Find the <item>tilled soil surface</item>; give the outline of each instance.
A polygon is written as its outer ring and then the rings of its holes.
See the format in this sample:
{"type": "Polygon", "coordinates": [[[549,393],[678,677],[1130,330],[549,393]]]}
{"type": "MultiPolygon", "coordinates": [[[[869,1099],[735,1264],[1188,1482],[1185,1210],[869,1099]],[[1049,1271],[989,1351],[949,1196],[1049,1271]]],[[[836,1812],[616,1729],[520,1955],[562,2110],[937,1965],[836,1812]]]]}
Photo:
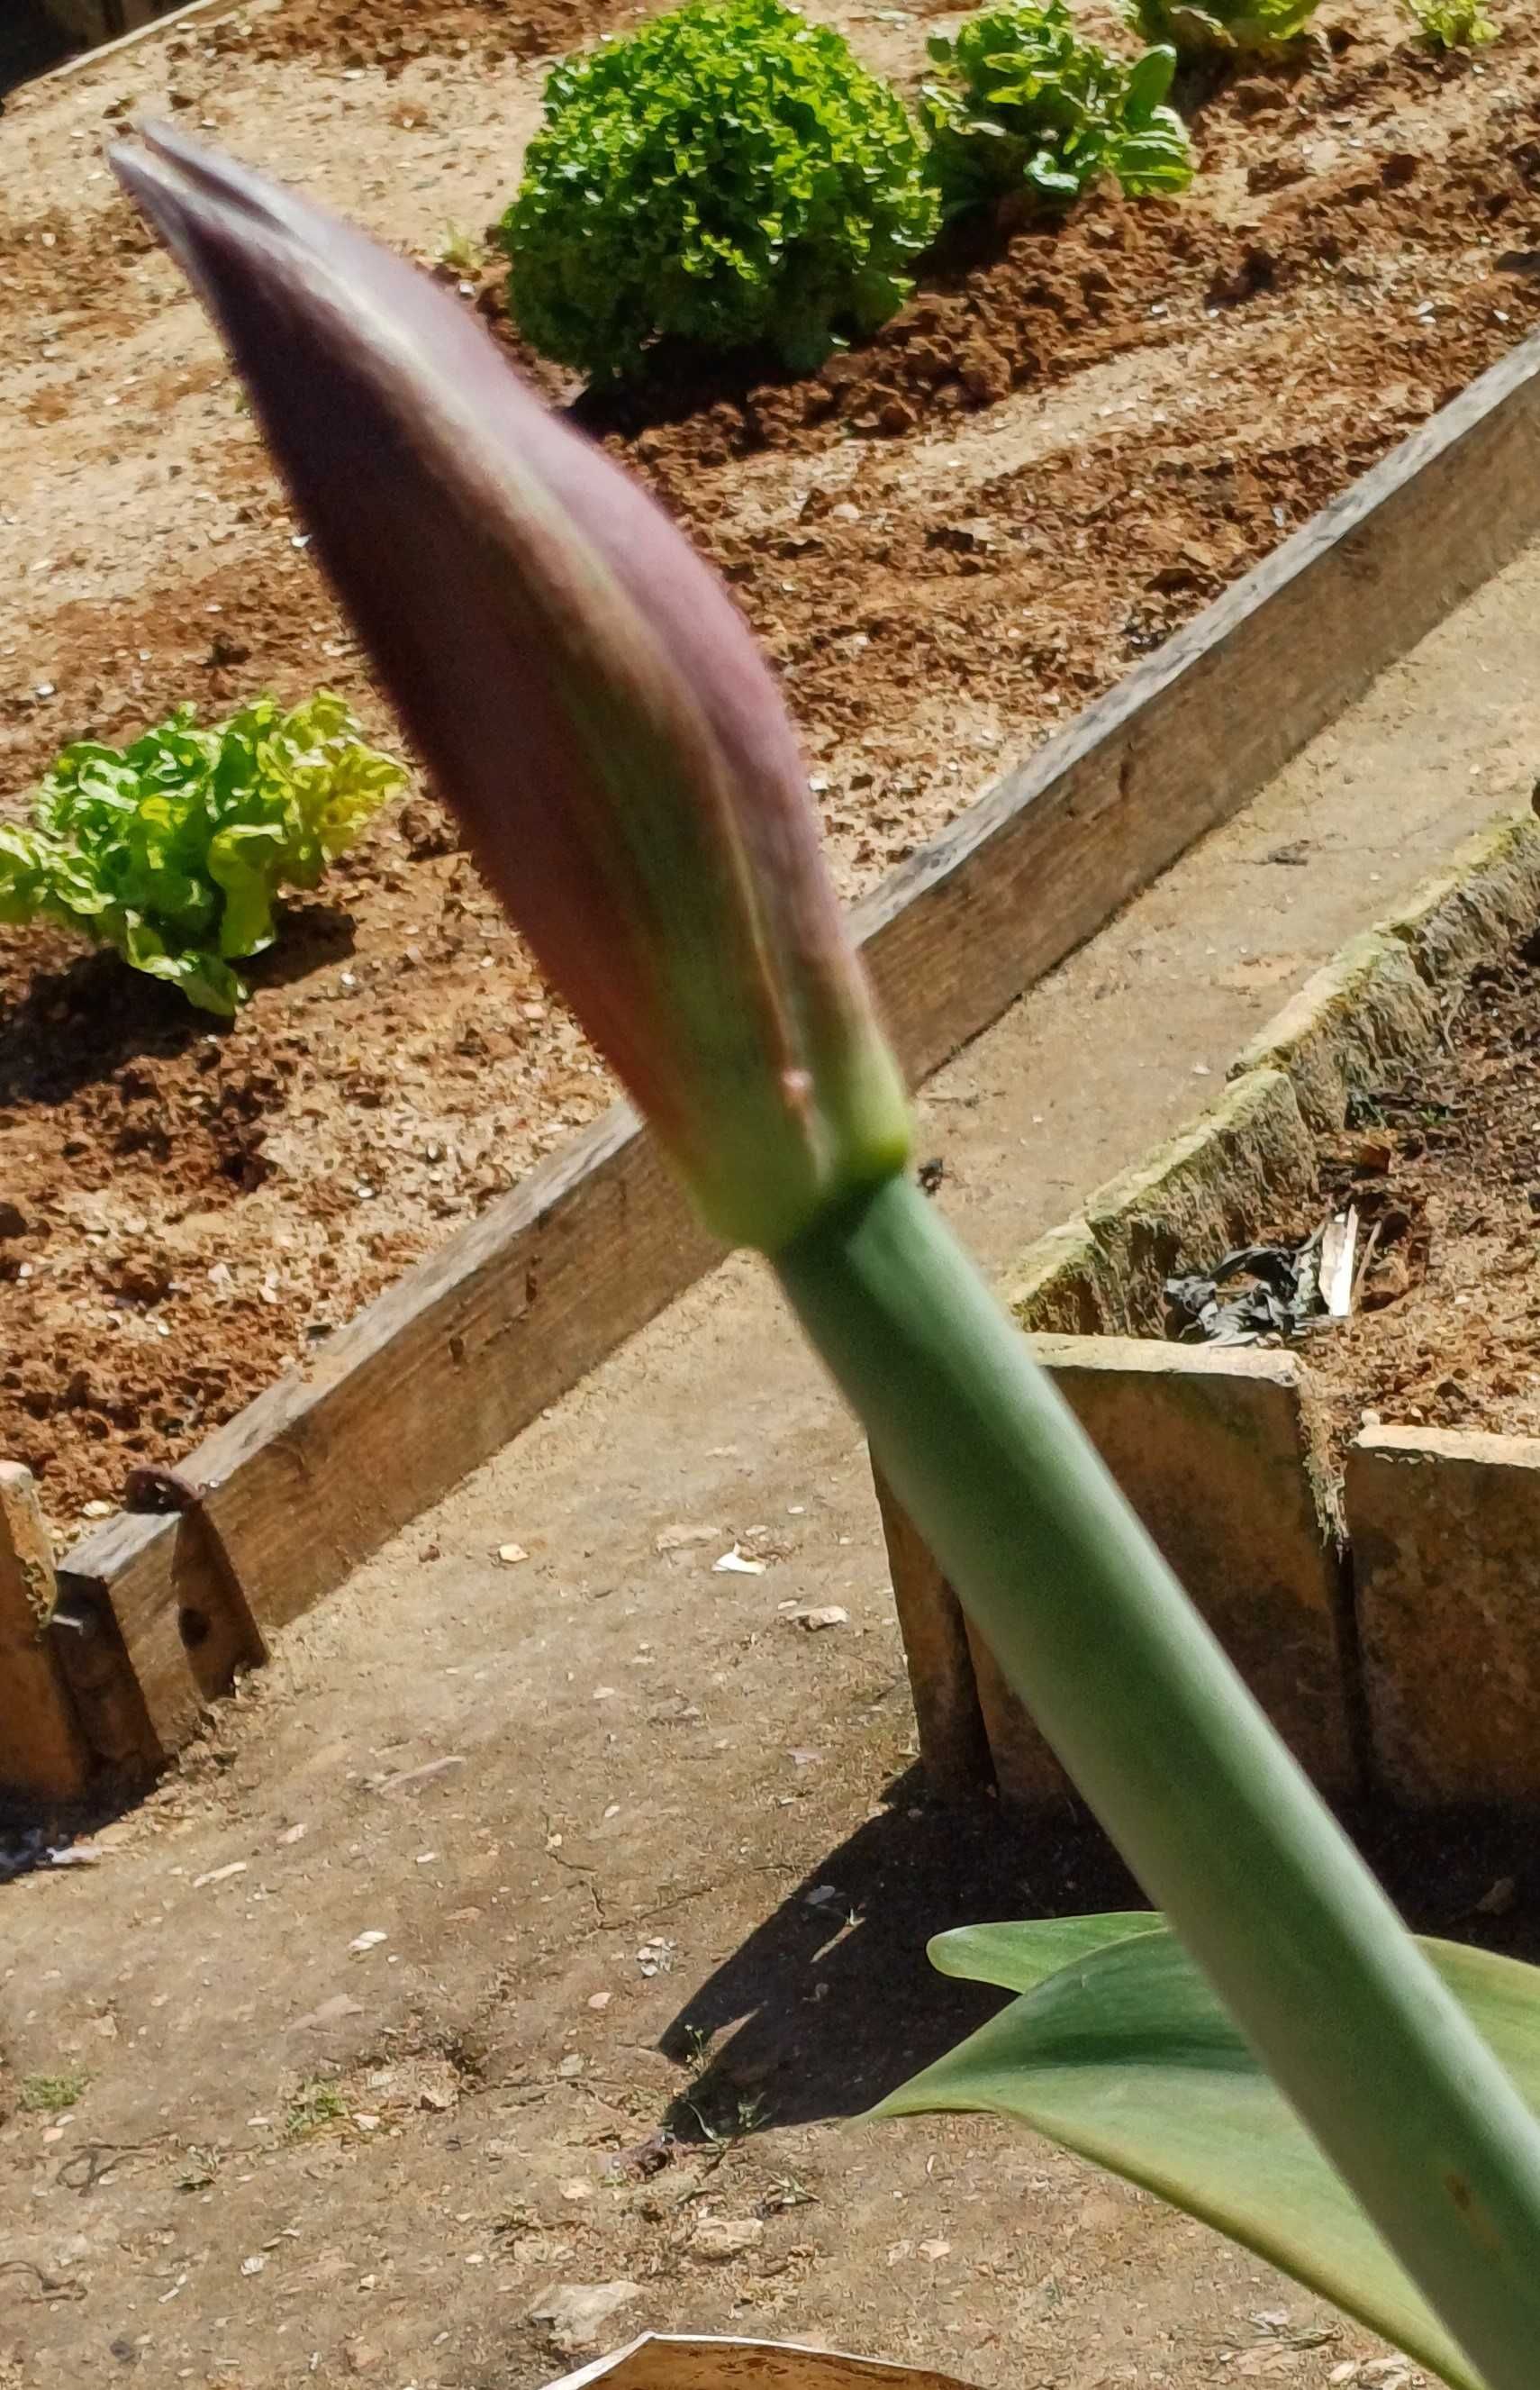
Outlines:
{"type": "MultiPolygon", "coordinates": [[[[786,677],[844,889],[862,891],[1529,329],[1540,313],[1540,31],[1509,9],[1503,41],[1478,61],[1432,62],[1380,0],[1354,13],[1324,8],[1326,37],[1308,68],[1244,77],[1188,96],[1203,172],[1182,206],[1095,199],[1069,218],[946,255],[888,331],[811,379],[659,376],[618,415],[579,402],[583,418],[651,482],[727,575],[786,677]]],[[[173,1458],[602,1107],[610,1088],[419,790],[412,793],[297,914],[229,1031],[46,932],[7,933],[0,957],[0,1447],[36,1467],[59,1524],[116,1497],[132,1461],[173,1458]]],[[[106,175],[99,142],[139,110],[165,113],[301,180],[425,260],[507,204],[549,57],[621,13],[464,0],[278,0],[144,43],[111,62],[14,95],[0,123],[0,302],[10,401],[0,429],[0,789],[9,812],[67,738],[125,738],[188,699],[217,714],[266,687],[290,700],[323,682],[350,696],[375,738],[392,736],[381,700],[332,608],[203,321],[106,175]]],[[[828,7],[875,66],[911,81],[922,71],[926,12],[828,7]]],[[[506,339],[501,273],[489,263],[462,287],[506,339]]]]}
{"type": "Polygon", "coordinates": [[[1352,1320],[1313,1338],[1305,1352],[1312,1376],[1326,1395],[1334,1444],[1341,1453],[1363,1424],[1418,1425],[1538,1434],[1540,1425],[1540,941],[1530,941],[1501,963],[1478,969],[1450,1022],[1448,1051],[1362,1104],[1358,1124],[1326,1158],[1322,1190],[1334,1207],[1355,1206],[1366,1255],[1360,1309],[1352,1320]]]}

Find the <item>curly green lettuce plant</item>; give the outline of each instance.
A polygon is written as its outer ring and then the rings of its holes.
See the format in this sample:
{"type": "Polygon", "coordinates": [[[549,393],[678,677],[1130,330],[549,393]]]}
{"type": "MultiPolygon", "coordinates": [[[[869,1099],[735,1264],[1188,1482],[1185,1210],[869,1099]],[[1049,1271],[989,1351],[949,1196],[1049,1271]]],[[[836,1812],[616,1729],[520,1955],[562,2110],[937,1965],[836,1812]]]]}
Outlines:
{"type": "Polygon", "coordinates": [[[603,382],[636,373],[654,341],[674,338],[712,352],[766,346],[793,369],[815,367],[844,337],[870,333],[909,295],[908,267],[934,235],[937,212],[918,133],[896,93],[861,66],[841,36],[776,0],[693,0],[553,70],[545,86],[545,124],[529,147],[523,182],[502,226],[515,320],[535,349],[603,382]]]}
{"type": "Polygon", "coordinates": [[[1185,123],[1166,101],[1177,62],[1174,48],[1156,45],[1133,61],[1079,38],[1066,0],[1016,0],[969,18],[955,37],[931,36],[929,56],[944,72],[922,85],[919,109],[930,137],[931,172],[949,219],[1022,190],[1047,206],[1066,206],[1100,176],[1110,173],[1130,195],[1180,192],[1192,181],[1193,164],[1185,123]]]}
{"type": "Polygon", "coordinates": [[[1297,47],[1309,28],[1320,0],[1127,0],[1126,21],[1147,41],[1172,45],[1183,59],[1229,52],[1277,58],[1297,47]]]}
{"type": "Polygon", "coordinates": [[[1460,2390],[1533,2390],[1540,2339],[1540,2124],[1529,2103],[1540,2039],[1540,1971],[1419,1949],[1243,1687],[1005,1313],[909,1175],[905,1096],[822,863],[798,748],[770,675],[730,597],[637,484],[537,404],[471,316],[425,276],[289,193],[160,131],[115,162],[213,308],[325,562],[494,888],[648,1116],[704,1216],[725,1237],[763,1250],[811,1340],[866,1424],[876,1456],[1015,1688],[1169,1921],[1090,1919],[971,1953],[1034,2005],[996,2023],[985,2069],[919,2084],[912,2102],[1007,2106],[1219,2225],[1403,2338],[1460,2390]],[[1314,2253],[1300,2225],[1323,2200],[1314,2253]],[[1328,2269],[1318,2262],[1321,2232],[1341,2242],[1328,2269]]]}
{"type": "Polygon", "coordinates": [[[1437,51],[1482,46],[1498,39],[1499,27],[1479,0],[1404,0],[1425,45],[1437,51]]]}
{"type": "Polygon", "coordinates": [[[177,986],[192,1005],[231,1016],[247,991],[231,962],[263,952],[275,938],[274,899],[281,887],[314,889],[329,861],[350,844],[381,801],[405,776],[399,763],[364,744],[344,701],[323,691],[289,713],[263,697],[218,726],[200,729],[191,707],[183,708],[125,749],[81,741],[63,750],[36,794],[30,829],[0,824],[0,925],[48,919],[116,949],[133,968],[177,986]]]}

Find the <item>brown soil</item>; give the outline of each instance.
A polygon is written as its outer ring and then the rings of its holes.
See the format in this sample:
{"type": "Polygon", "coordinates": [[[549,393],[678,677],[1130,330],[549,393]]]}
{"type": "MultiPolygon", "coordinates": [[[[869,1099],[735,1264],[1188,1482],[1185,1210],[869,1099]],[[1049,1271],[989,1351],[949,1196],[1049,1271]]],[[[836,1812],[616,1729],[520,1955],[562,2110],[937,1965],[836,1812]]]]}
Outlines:
{"type": "Polygon", "coordinates": [[[502,0],[306,0],[306,5],[285,6],[251,20],[224,20],[211,29],[207,45],[215,54],[238,59],[304,60],[334,74],[377,68],[391,80],[413,63],[473,58],[481,64],[554,56],[591,39],[609,19],[627,12],[622,0],[607,8],[601,0],[531,0],[513,9],[502,0]]]}
{"type": "Polygon", "coordinates": [[[1447,1049],[1398,1084],[1361,1099],[1352,1129],[1323,1161],[1322,1195],[1334,1210],[1356,1206],[1367,1262],[1356,1317],[1312,1337],[1305,1350],[1311,1379],[1324,1395],[1338,1458],[1363,1424],[1416,1425],[1540,1434],[1540,942],[1528,942],[1499,964],[1481,966],[1452,1009],[1447,1049]]]}
{"type": "MultiPolygon", "coordinates": [[[[898,324],[813,379],[658,383],[597,429],[651,480],[728,576],[787,678],[843,887],[863,890],[1540,319],[1540,31],[1518,23],[1478,67],[1430,63],[1387,0],[1339,24],[1310,71],[1222,84],[1194,106],[1204,174],[1183,207],[1091,201],[1062,226],[1030,229],[939,266],[898,324]]],[[[0,1189],[8,1203],[0,1446],[38,1468],[56,1519],[117,1497],[131,1462],[174,1457],[604,1104],[609,1086],[418,795],[387,817],[282,940],[238,1024],[224,1033],[47,933],[8,935],[0,962],[0,1189]]],[[[16,555],[0,623],[0,768],[12,810],[64,739],[126,736],[189,698],[216,713],[265,687],[291,699],[326,681],[352,697],[374,737],[391,735],[380,699],[333,610],[198,313],[105,177],[96,142],[147,106],[292,172],[420,256],[435,255],[447,223],[488,224],[507,199],[539,98],[534,57],[603,21],[596,8],[276,0],[13,97],[0,129],[0,269],[11,405],[0,432],[0,520],[16,555]]],[[[923,61],[921,14],[841,15],[874,64],[912,78],[923,61]]],[[[502,276],[489,266],[467,295],[500,322],[502,276]]]]}

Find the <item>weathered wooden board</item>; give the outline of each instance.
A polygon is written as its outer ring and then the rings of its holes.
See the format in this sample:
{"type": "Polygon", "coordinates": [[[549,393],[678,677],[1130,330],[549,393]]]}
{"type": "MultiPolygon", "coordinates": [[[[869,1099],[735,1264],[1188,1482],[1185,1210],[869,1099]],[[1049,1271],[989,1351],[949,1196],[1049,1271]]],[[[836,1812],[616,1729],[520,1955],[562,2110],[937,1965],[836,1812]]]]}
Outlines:
{"type": "Polygon", "coordinates": [[[861,908],[859,919],[905,1061],[918,1079],[940,1065],[1174,860],[1199,836],[1231,816],[1380,675],[1540,533],[1540,337],[1524,342],[1334,502],[897,872],[861,908]]]}
{"type": "MultiPolygon", "coordinates": [[[[1229,816],[1394,661],[1540,532],[1540,340],[1529,341],[1492,370],[922,851],[858,910],[857,920],[905,1065],[917,1082],[938,1067],[1210,829],[1229,816]]],[[[192,1456],[185,1472],[207,1488],[205,1518],[116,1518],[71,1553],[61,1581],[111,1609],[162,1749],[186,1739],[222,1671],[242,1657],[238,1635],[188,1648],[177,1622],[224,1616],[232,1572],[258,1634],[295,1617],[397,1529],[500,1446],[711,1266],[718,1249],[694,1226],[646,1134],[622,1106],[449,1243],[192,1456]]]]}
{"type": "Polygon", "coordinates": [[[504,1443],[708,1266],[718,1251],[694,1223],[652,1146],[625,1108],[618,1108],[340,1331],[321,1352],[257,1399],[192,1455],[182,1473],[207,1491],[199,1511],[174,1516],[119,1514],[70,1553],[61,1578],[73,1596],[111,1610],[135,1666],[149,1719],[163,1751],[184,1742],[238,1664],[254,1656],[209,1538],[212,1527],[259,1630],[277,1628],[307,1609],[391,1533],[504,1443]],[[182,1623],[195,1621],[199,1638],[188,1648],[182,1623]]]}
{"type": "Polygon", "coordinates": [[[930,1789],[945,1798],[962,1799],[986,1789],[994,1780],[992,1750],[968,1627],[961,1607],[925,1542],[874,1462],[873,1480],[884,1533],[918,1734],[919,1754],[930,1789]]]}
{"type": "Polygon", "coordinates": [[[16,1462],[0,1462],[0,1793],[22,1794],[43,1802],[75,1799],[84,1792],[92,1764],[53,1644],[44,1633],[57,1593],[52,1547],[30,1471],[16,1462]]]}
{"type": "Polygon", "coordinates": [[[60,61],[35,81],[49,81],[71,76],[120,56],[161,35],[193,34],[204,25],[232,13],[243,4],[243,0],[186,0],[186,4],[137,23],[111,38],[103,38],[96,32],[95,12],[88,5],[72,13],[52,4],[49,10],[65,21],[66,29],[92,45],[60,61]]]}

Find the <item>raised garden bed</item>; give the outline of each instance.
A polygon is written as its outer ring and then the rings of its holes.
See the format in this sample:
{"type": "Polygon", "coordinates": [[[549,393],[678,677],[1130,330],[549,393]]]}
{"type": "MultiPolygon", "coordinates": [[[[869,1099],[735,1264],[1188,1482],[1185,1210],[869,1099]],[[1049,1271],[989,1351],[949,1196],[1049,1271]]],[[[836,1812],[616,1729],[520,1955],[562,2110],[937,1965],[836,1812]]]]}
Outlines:
{"type": "MultiPolygon", "coordinates": [[[[1536,926],[1540,921],[1540,829],[1530,812],[1497,823],[1402,914],[1348,946],[1240,1056],[1221,1102],[1191,1129],[1110,1184],[1025,1254],[1008,1290],[1018,1319],[1226,1646],[1311,1774],[1336,1798],[1377,1792],[1415,1805],[1532,1805],[1540,1787],[1540,1440],[1518,1432],[1535,1420],[1540,1293],[1536,926]],[[1243,1248],[1300,1246],[1324,1217],[1354,1218],[1361,1233],[1349,1315],[1246,1344],[1183,1343],[1169,1283],[1243,1248]]],[[[890,1498],[883,1497],[892,1561],[926,1751],[940,1780],[956,1789],[994,1777],[1007,1795],[1029,1803],[1064,1796],[1064,1780],[890,1498]]]]}
{"type": "MultiPolygon", "coordinates": [[[[1480,69],[1431,64],[1391,0],[1341,15],[1327,1],[1328,46],[1309,68],[1222,84],[1194,109],[1203,173],[1182,206],[1104,204],[938,267],[901,321],[815,378],[676,379],[596,423],[661,491],[727,572],[789,676],[846,891],[867,893],[1018,756],[1068,721],[1512,343],[1534,320],[1540,289],[1522,264],[1540,235],[1530,117],[1540,36],[1515,19],[1480,69]]],[[[8,1337],[0,1380],[0,1446],[33,1466],[55,1529],[73,1532],[87,1502],[120,1502],[132,1466],[176,1460],[604,1110],[610,1089],[421,799],[413,799],[296,920],[237,1028],[212,1041],[169,997],[73,957],[49,934],[3,942],[0,1182],[26,1225],[0,1247],[8,1337]]],[[[287,0],[168,24],[119,56],[17,95],[0,128],[0,262],[14,350],[0,475],[19,560],[0,643],[0,802],[16,803],[66,736],[122,736],[192,696],[217,711],[266,686],[293,696],[328,676],[385,741],[391,726],[313,569],[201,321],[81,144],[144,104],[271,159],[312,156],[325,194],[426,255],[506,204],[536,105],[539,59],[599,30],[611,9],[465,0],[287,0]]],[[[842,12],[864,57],[913,83],[931,11],[883,21],[842,12]]],[[[1250,695],[1271,708],[1303,662],[1280,642],[1250,695]]],[[[501,322],[501,269],[486,268],[472,297],[501,322]]]]}
{"type": "MultiPolygon", "coordinates": [[[[1529,169],[1495,116],[1482,169],[1461,146],[1486,85],[1433,74],[1390,32],[1390,16],[1336,51],[1354,64],[1213,97],[1201,118],[1219,172],[1195,214],[1097,204],[995,254],[952,261],[899,325],[811,381],[653,393],[609,427],[729,572],[775,651],[820,763],[837,861],[853,893],[953,813],[999,746],[1021,744],[1146,648],[1159,651],[866,899],[866,934],[907,1063],[921,1077],[1261,782],[1536,530],[1536,353],[1521,347],[1181,630],[1183,617],[1520,327],[1529,286],[1503,242],[1533,212],[1529,169]],[[1459,207],[1406,210],[1404,151],[1367,168],[1344,148],[1404,84],[1430,109],[1428,163],[1459,207]],[[1330,96],[1333,135],[1297,183],[1264,163],[1330,96]],[[1290,232],[1264,272],[1250,229],[1289,189],[1290,232]],[[1341,199],[1364,238],[1360,280],[1321,226],[1341,199]],[[1418,302],[1396,334],[1379,302],[1402,283],[1416,223],[1418,302]],[[1279,445],[1272,430],[1283,354],[1303,437],[1279,445]],[[1344,430],[1341,394],[1373,384],[1373,405],[1344,430]],[[1423,291],[1460,293],[1458,328],[1423,291]],[[1116,360],[1142,350],[1139,398],[1116,360]],[[1385,384],[1400,349],[1419,373],[1385,384]]],[[[553,1398],[712,1260],[623,1112],[568,1145],[609,1089],[425,803],[416,797],[296,922],[249,1012],[224,1036],[36,935],[8,948],[13,1007],[0,1136],[19,1223],[4,1245],[13,1353],[0,1371],[0,1448],[34,1465],[55,1521],[120,1494],[131,1468],[183,1459],[193,1504],[117,1515],[68,1559],[66,1597],[97,1638],[64,1645],[114,1762],[155,1765],[269,1635],[553,1398]]],[[[45,662],[8,709],[8,755],[23,771],[45,762],[74,689],[107,735],[203,685],[212,703],[326,666],[379,736],[380,711],[211,363],[166,376],[165,317],[135,313],[163,272],[123,226],[121,269],[35,225],[12,245],[49,339],[26,391],[35,469],[64,443],[104,276],[132,318],[126,409],[57,511],[94,530],[86,595],[56,569],[19,627],[45,662]],[[129,526],[165,519],[166,497],[125,499],[122,469],[159,457],[179,405],[216,510],[195,567],[138,586],[137,650],[120,642],[129,526]],[[60,289],[90,300],[56,326],[60,289]]],[[[308,50],[338,24],[294,0],[165,47],[190,101],[308,50]]],[[[412,45],[389,10],[350,22],[347,74],[391,67],[396,131],[415,131],[412,45]]],[[[506,57],[533,31],[462,9],[443,14],[506,57]]],[[[341,124],[331,195],[346,199],[365,128],[341,124]]],[[[508,145],[484,138],[461,161],[507,185],[508,145]]]]}
{"type": "MultiPolygon", "coordinates": [[[[713,1259],[645,1137],[623,1110],[458,1236],[197,1451],[176,1487],[149,1479],[137,1501],[67,1555],[66,1612],[93,1633],[55,1635],[96,1752],[116,1768],[143,1771],[187,1739],[238,1666],[263,1657],[268,1638],[609,1352],[713,1259]]],[[[907,1066],[921,1079],[1175,856],[1195,834],[1231,813],[1444,610],[1425,559],[1436,547],[1448,601],[1499,564],[1525,524],[1523,459],[1534,440],[1540,357],[1527,351],[1493,374],[1192,625],[862,908],[861,926],[907,1066]],[[1282,654],[1293,669],[1273,709],[1250,707],[1249,693],[1282,654]]]]}

